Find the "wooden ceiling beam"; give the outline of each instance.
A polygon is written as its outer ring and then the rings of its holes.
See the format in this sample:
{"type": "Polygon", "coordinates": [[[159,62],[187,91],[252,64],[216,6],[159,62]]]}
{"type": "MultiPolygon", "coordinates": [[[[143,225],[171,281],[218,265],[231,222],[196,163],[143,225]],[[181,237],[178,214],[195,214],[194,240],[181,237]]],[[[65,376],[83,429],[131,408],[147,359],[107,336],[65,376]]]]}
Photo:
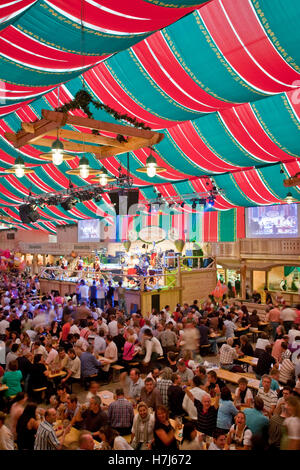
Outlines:
{"type": "MultiPolygon", "coordinates": [[[[69,124],[82,127],[110,132],[127,136],[139,137],[144,139],[148,139],[152,138],[155,134],[162,136],[160,139],[161,141],[165,134],[160,134],[153,131],[140,129],[133,127],[101,121],[83,117],[67,115],[67,119],[66,123],[69,124]]],[[[58,122],[61,118],[62,113],[57,112],[48,110],[42,110],[42,116],[46,119],[58,122]]]]}
{"type": "MultiPolygon", "coordinates": [[[[115,148],[111,146],[104,146],[101,148],[101,152],[100,154],[96,156],[99,160],[101,160],[108,157],[131,151],[136,150],[154,145],[157,143],[157,135],[156,135],[151,139],[140,139],[132,137],[133,138],[129,138],[127,143],[124,143],[124,146],[122,150],[115,148]]],[[[159,137],[162,134],[158,134],[159,137]]]]}
{"type": "MultiPolygon", "coordinates": [[[[70,130],[63,129],[59,129],[58,134],[60,139],[70,139],[82,142],[87,142],[94,143],[100,145],[109,145],[120,148],[123,148],[124,144],[123,142],[119,143],[116,139],[99,135],[87,133],[83,133],[70,130]]],[[[56,131],[52,131],[47,134],[47,136],[56,137],[56,131]]]]}
{"type": "MultiPolygon", "coordinates": [[[[74,152],[79,152],[94,153],[96,152],[97,154],[101,152],[101,146],[95,146],[66,141],[63,141],[64,149],[64,150],[74,152]]],[[[35,145],[43,146],[49,148],[53,142],[53,140],[41,138],[35,140],[35,145]]],[[[119,148],[118,151],[122,151],[119,148]]]]}

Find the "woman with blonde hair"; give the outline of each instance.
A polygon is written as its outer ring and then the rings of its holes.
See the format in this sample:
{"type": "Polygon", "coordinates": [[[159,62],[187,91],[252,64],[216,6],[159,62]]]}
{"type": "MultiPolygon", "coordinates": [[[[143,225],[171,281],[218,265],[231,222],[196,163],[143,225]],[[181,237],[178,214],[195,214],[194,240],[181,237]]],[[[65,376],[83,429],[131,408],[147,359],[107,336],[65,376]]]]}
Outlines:
{"type": "Polygon", "coordinates": [[[234,419],[235,423],[231,427],[227,436],[227,446],[234,445],[240,450],[250,450],[251,448],[252,431],[246,426],[246,419],[245,414],[240,410],[234,419]]]}
{"type": "Polygon", "coordinates": [[[131,443],[132,447],[136,450],[148,450],[153,439],[153,432],[155,421],[154,414],[150,414],[149,409],[146,403],[140,402],[137,407],[138,412],[135,416],[133,421],[132,432],[132,438],[131,443]]]}

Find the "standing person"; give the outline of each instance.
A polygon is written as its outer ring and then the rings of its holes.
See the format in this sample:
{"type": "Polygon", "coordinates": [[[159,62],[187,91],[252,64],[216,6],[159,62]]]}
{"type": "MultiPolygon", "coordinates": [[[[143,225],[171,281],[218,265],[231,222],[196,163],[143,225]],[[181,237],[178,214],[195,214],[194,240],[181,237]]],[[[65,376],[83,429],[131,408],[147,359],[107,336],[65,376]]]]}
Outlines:
{"type": "Polygon", "coordinates": [[[163,355],[163,350],[161,344],[158,339],[154,337],[152,332],[149,328],[144,331],[143,339],[142,340],[142,344],[146,351],[146,354],[143,360],[144,364],[146,365],[150,363],[150,361],[155,361],[158,357],[163,355]]]}
{"type": "Polygon", "coordinates": [[[288,333],[297,317],[297,314],[295,309],[288,305],[286,305],[282,310],[280,315],[280,319],[283,324],[284,328],[286,333],[288,333]]]}
{"type": "Polygon", "coordinates": [[[108,288],[106,294],[106,299],[113,308],[114,306],[114,292],[115,290],[113,286],[112,285],[112,281],[108,281],[108,288]]]}
{"type": "Polygon", "coordinates": [[[257,379],[259,379],[264,375],[269,373],[272,365],[273,365],[277,368],[278,368],[278,364],[276,360],[272,355],[272,347],[271,345],[267,345],[264,352],[263,350],[258,360],[257,366],[253,366],[253,370],[255,371],[257,379]]]}
{"type": "Polygon", "coordinates": [[[300,450],[300,402],[298,397],[291,396],[287,398],[287,412],[289,417],[284,420],[283,424],[287,431],[287,441],[286,446],[287,450],[300,450]]]}
{"type": "Polygon", "coordinates": [[[102,311],[104,310],[105,300],[107,289],[106,284],[105,286],[104,280],[105,279],[101,278],[99,283],[97,287],[97,307],[101,309],[102,311]]]}
{"type": "Polygon", "coordinates": [[[25,406],[28,398],[27,396],[28,395],[23,392],[19,392],[16,396],[12,405],[10,409],[10,414],[9,427],[13,434],[14,438],[16,438],[16,428],[18,420],[24,411],[25,406]]]}
{"type": "Polygon", "coordinates": [[[168,406],[170,413],[172,417],[181,416],[184,414],[183,406],[183,402],[185,394],[181,386],[181,378],[179,374],[173,373],[171,377],[172,383],[168,388],[167,394],[168,396],[168,406]]]}
{"type": "Polygon", "coordinates": [[[80,296],[80,303],[82,304],[84,301],[88,306],[89,298],[89,286],[84,283],[86,282],[82,279],[80,282],[79,292],[80,296]]]}
{"type": "Polygon", "coordinates": [[[217,428],[226,432],[227,433],[231,427],[233,419],[237,415],[238,411],[232,401],[231,393],[228,387],[223,387],[221,390],[221,395],[220,402],[218,410],[217,419],[217,428]]]}
{"type": "Polygon", "coordinates": [[[280,309],[276,306],[274,307],[272,307],[267,314],[266,319],[266,321],[269,321],[272,328],[272,337],[274,341],[276,334],[276,330],[277,328],[280,324],[280,317],[281,313],[280,309]]]}
{"type": "Polygon", "coordinates": [[[162,371],[160,379],[157,380],[156,385],[157,390],[160,392],[162,400],[162,404],[166,406],[168,406],[168,400],[169,402],[168,395],[168,390],[171,385],[173,385],[172,378],[173,373],[171,368],[169,367],[165,367],[162,371]]]}
{"type": "Polygon", "coordinates": [[[16,429],[18,450],[33,450],[34,448],[35,436],[40,423],[40,422],[37,418],[37,405],[34,403],[28,403],[25,408],[23,413],[20,417],[17,423],[16,429]]]}
{"type": "Polygon", "coordinates": [[[97,291],[96,280],[93,280],[92,286],[91,284],[89,291],[90,297],[90,306],[97,306],[97,291]]]}
{"type": "Polygon", "coordinates": [[[128,312],[127,311],[126,299],[125,298],[126,290],[122,285],[122,281],[119,281],[118,286],[116,290],[118,295],[118,303],[119,309],[124,311],[124,312],[127,317],[128,312]]]}
{"type": "Polygon", "coordinates": [[[109,405],[108,410],[108,421],[112,428],[118,431],[121,436],[130,434],[133,422],[134,415],[132,403],[125,398],[123,388],[116,389],[116,400],[109,405]]]}
{"type": "Polygon", "coordinates": [[[61,435],[57,436],[53,428],[53,424],[57,418],[57,413],[54,408],[50,408],[45,411],[45,419],[40,424],[37,430],[34,445],[34,450],[59,450],[62,448],[66,435],[69,430],[68,428],[65,428],[61,435]],[[58,436],[62,438],[58,441],[58,436]]]}
{"type": "Polygon", "coordinates": [[[174,450],[178,450],[178,445],[175,436],[174,430],[170,423],[169,418],[168,410],[165,406],[161,405],[157,407],[155,414],[154,437],[154,441],[152,447],[153,450],[158,451],[167,450],[171,451],[174,450]]]}
{"type": "Polygon", "coordinates": [[[200,339],[200,335],[199,331],[195,326],[194,321],[189,319],[186,323],[182,337],[183,345],[182,347],[183,351],[191,351],[193,359],[199,353],[200,339]]]}

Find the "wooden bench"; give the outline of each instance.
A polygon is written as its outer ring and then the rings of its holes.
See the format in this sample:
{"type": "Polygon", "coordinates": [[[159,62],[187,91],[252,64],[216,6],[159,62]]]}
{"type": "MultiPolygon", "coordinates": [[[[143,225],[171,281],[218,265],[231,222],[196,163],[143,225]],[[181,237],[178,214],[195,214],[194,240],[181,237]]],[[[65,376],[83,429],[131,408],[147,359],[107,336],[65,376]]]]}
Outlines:
{"type": "Polygon", "coordinates": [[[204,355],[209,352],[210,352],[211,348],[211,344],[207,344],[203,345],[200,345],[200,355],[204,355]]]}
{"type": "Polygon", "coordinates": [[[35,389],[32,390],[36,399],[38,402],[43,400],[44,396],[44,393],[47,389],[47,387],[43,387],[35,389]]]}
{"type": "Polygon", "coordinates": [[[120,376],[120,372],[125,369],[124,368],[124,367],[120,365],[116,364],[114,365],[112,365],[111,368],[113,371],[112,380],[114,383],[119,381],[120,376]]]}

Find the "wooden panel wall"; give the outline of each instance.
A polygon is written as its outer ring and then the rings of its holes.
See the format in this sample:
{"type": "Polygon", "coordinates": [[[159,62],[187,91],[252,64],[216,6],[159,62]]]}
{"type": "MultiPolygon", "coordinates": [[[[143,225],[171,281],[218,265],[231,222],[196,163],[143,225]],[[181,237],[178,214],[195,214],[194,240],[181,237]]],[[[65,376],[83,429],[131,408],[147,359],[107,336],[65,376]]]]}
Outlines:
{"type": "Polygon", "coordinates": [[[217,274],[216,269],[206,269],[208,270],[199,271],[181,272],[181,283],[182,287],[181,296],[181,303],[187,302],[190,305],[195,299],[199,300],[207,298],[209,294],[213,291],[216,286],[217,280],[217,274]]]}

